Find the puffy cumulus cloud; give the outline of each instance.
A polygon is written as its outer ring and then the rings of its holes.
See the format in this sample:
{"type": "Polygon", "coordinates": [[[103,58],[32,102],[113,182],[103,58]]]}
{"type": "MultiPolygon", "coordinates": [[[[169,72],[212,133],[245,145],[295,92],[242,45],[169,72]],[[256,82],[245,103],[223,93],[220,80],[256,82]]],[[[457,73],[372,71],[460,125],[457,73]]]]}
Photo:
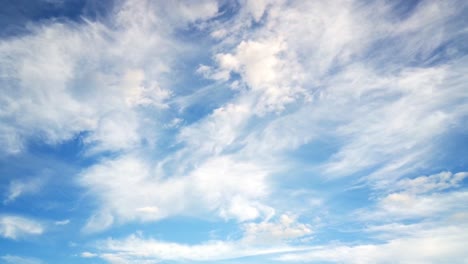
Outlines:
{"type": "MultiPolygon", "coordinates": [[[[269,39],[243,41],[237,45],[234,53],[219,53],[215,55],[218,68],[214,70],[204,65],[197,70],[209,78],[226,81],[231,78],[232,73],[236,73],[241,75],[241,79],[252,92],[245,95],[254,99],[253,104],[251,107],[254,113],[261,114],[271,111],[282,111],[286,105],[295,101],[297,97],[306,93],[300,86],[302,79],[300,66],[296,61],[292,54],[285,52],[287,49],[286,43],[282,41],[280,37],[273,37],[269,39]]],[[[234,83],[233,88],[238,89],[239,84],[234,83]]]]}
{"type": "Polygon", "coordinates": [[[209,212],[215,212],[221,217],[229,219],[233,218],[242,221],[253,219],[271,214],[271,208],[262,204],[261,200],[268,194],[269,188],[266,180],[267,170],[245,161],[240,161],[228,156],[214,157],[203,162],[184,175],[173,175],[167,178],[157,174],[157,169],[138,157],[129,155],[120,157],[114,160],[108,160],[93,166],[84,171],[79,178],[80,184],[90,190],[92,195],[98,198],[98,212],[90,218],[84,230],[89,232],[98,231],[110,227],[114,222],[120,223],[132,220],[148,221],[155,220],[178,214],[203,214],[209,212]]]}
{"type": "Polygon", "coordinates": [[[286,214],[282,214],[277,222],[266,222],[268,221],[257,223],[247,223],[243,225],[244,233],[243,242],[249,244],[270,245],[292,240],[303,237],[312,233],[312,228],[310,225],[297,222],[296,217],[286,214]]]}
{"type": "Polygon", "coordinates": [[[227,218],[234,218],[242,221],[254,219],[262,216],[271,214],[271,208],[266,207],[259,202],[269,194],[269,187],[267,179],[269,169],[261,167],[257,164],[239,160],[228,156],[210,159],[202,164],[192,172],[189,176],[192,182],[193,189],[200,198],[206,204],[211,208],[217,210],[223,216],[227,218]]]}
{"type": "Polygon", "coordinates": [[[377,244],[363,244],[350,246],[346,245],[329,245],[317,247],[311,250],[299,253],[285,254],[275,259],[289,263],[298,262],[314,263],[315,262],[344,263],[420,263],[437,262],[464,263],[468,260],[468,256],[464,248],[464,244],[468,238],[467,234],[466,222],[463,226],[448,226],[422,230],[411,236],[392,239],[383,243],[377,244]]]}
{"type": "Polygon", "coordinates": [[[158,261],[216,261],[233,259],[250,256],[265,255],[302,250],[305,248],[301,247],[288,245],[289,242],[294,241],[311,233],[310,225],[299,223],[295,217],[284,214],[279,217],[279,219],[257,223],[249,223],[243,224],[243,236],[237,240],[214,240],[192,245],[169,242],[152,239],[144,238],[139,235],[132,235],[123,239],[108,239],[104,241],[98,242],[96,247],[99,253],[87,254],[83,253],[82,257],[97,256],[111,263],[142,263],[158,261]]]}
{"type": "Polygon", "coordinates": [[[44,225],[34,220],[27,218],[18,216],[8,215],[0,215],[0,234],[2,237],[15,240],[31,236],[35,236],[40,235],[45,231],[44,225]]]}

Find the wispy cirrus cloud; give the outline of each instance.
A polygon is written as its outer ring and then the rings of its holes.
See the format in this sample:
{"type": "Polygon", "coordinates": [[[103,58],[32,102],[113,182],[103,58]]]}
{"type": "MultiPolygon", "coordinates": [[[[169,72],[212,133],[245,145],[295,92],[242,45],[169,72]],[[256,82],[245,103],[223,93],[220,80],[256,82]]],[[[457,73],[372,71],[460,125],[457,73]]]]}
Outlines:
{"type": "Polygon", "coordinates": [[[347,245],[328,245],[319,247],[299,253],[284,254],[274,259],[287,263],[304,262],[308,263],[323,262],[340,263],[344,262],[349,263],[361,263],[365,262],[384,263],[391,261],[398,263],[420,263],[436,261],[444,262],[449,261],[455,263],[464,263],[468,257],[463,249],[463,244],[466,239],[466,225],[461,226],[454,226],[442,227],[425,230],[421,230],[410,236],[391,239],[383,243],[373,244],[365,244],[349,246],[347,245]]]}
{"type": "Polygon", "coordinates": [[[381,196],[377,200],[375,208],[370,208],[360,212],[361,216],[366,219],[373,219],[379,221],[392,221],[406,219],[416,219],[420,218],[431,219],[443,217],[458,212],[464,212],[468,209],[463,201],[467,199],[468,194],[464,189],[460,189],[460,184],[466,176],[466,172],[453,173],[449,172],[442,172],[437,174],[426,176],[420,176],[412,179],[408,178],[401,179],[385,189],[381,196]]]}
{"type": "MultiPolygon", "coordinates": [[[[109,18],[108,25],[95,21],[86,21],[79,25],[72,23],[51,23],[41,26],[33,27],[31,34],[1,41],[0,48],[2,67],[2,86],[5,92],[2,98],[2,144],[6,153],[19,153],[24,147],[25,141],[34,139],[37,134],[46,142],[56,144],[66,141],[83,132],[90,133],[84,140],[88,145],[92,146],[90,151],[118,151],[130,149],[140,145],[145,138],[141,132],[152,123],[141,123],[143,107],[161,109],[170,95],[170,91],[160,86],[159,75],[168,71],[172,62],[169,53],[179,52],[175,49],[168,50],[178,45],[168,32],[172,30],[171,26],[163,24],[157,14],[153,13],[156,3],[137,3],[129,1],[120,3],[109,18]],[[152,49],[156,45],[160,49],[152,49]]],[[[188,15],[178,23],[195,20],[201,17],[212,16],[216,10],[216,3],[207,1],[196,5],[181,5],[174,9],[188,15]]],[[[166,8],[171,8],[171,4],[161,4],[166,8]]]]}
{"type": "MultiPolygon", "coordinates": [[[[467,238],[462,234],[465,230],[466,168],[439,163],[453,134],[464,133],[468,109],[466,41],[467,37],[463,17],[466,4],[459,0],[406,2],[366,1],[213,1],[129,1],[116,1],[105,18],[79,21],[47,21],[31,26],[30,33],[0,40],[0,123],[1,157],[20,155],[31,149],[29,143],[38,141],[47,146],[59,146],[72,141],[79,145],[80,172],[67,178],[82,192],[69,211],[58,214],[57,226],[81,225],[81,235],[92,240],[80,256],[84,258],[98,257],[110,263],[170,261],[215,261],[255,256],[278,262],[384,262],[398,255],[397,262],[456,262],[467,258],[461,249],[467,238]],[[158,237],[150,225],[188,216],[236,226],[221,239],[186,243],[158,237]],[[142,235],[120,235],[130,229],[142,224],[142,235]],[[343,235],[342,226],[356,231],[351,235],[343,235]]],[[[4,237],[14,239],[44,233],[44,225],[23,217],[4,215],[1,232],[4,237]]],[[[38,182],[15,178],[8,188],[3,205],[13,208],[15,199],[40,190],[38,182]]]]}
{"type": "Polygon", "coordinates": [[[0,258],[6,263],[17,264],[40,264],[45,263],[39,259],[26,257],[21,256],[9,255],[5,255],[0,258]]]}
{"type": "Polygon", "coordinates": [[[134,234],[123,239],[110,239],[98,242],[97,248],[99,253],[83,253],[83,257],[98,257],[107,260],[112,263],[117,263],[121,261],[129,263],[136,263],[140,261],[156,261],[163,260],[186,261],[216,261],[234,259],[252,256],[265,255],[303,250],[305,248],[298,246],[291,246],[287,243],[309,236],[312,232],[312,228],[310,225],[301,223],[292,215],[284,214],[277,218],[257,223],[247,223],[242,225],[242,236],[234,240],[214,240],[194,245],[163,241],[153,239],[145,238],[138,234],[134,234]]]}
{"type": "Polygon", "coordinates": [[[0,215],[0,234],[2,237],[15,240],[31,236],[36,236],[40,235],[44,233],[45,229],[44,225],[39,222],[35,220],[19,216],[9,215],[0,215]]]}
{"type": "Polygon", "coordinates": [[[39,177],[26,180],[14,180],[10,182],[5,198],[3,202],[5,204],[11,203],[21,196],[31,194],[37,193],[47,181],[46,178],[42,178],[39,177]]]}
{"type": "MultiPolygon", "coordinates": [[[[462,102],[467,95],[464,91],[465,78],[462,73],[466,62],[457,50],[448,55],[451,63],[432,63],[432,52],[449,38],[459,38],[461,33],[455,30],[442,37],[441,33],[457,12],[452,5],[425,3],[416,6],[407,19],[393,20],[394,7],[376,2],[368,5],[338,1],[328,3],[269,3],[260,8],[252,20],[259,21],[262,17],[262,24],[252,32],[243,21],[238,21],[251,11],[239,11],[238,16],[228,22],[234,30],[242,29],[219,43],[213,51],[213,65],[201,65],[195,70],[200,74],[221,84],[234,92],[234,97],[196,122],[180,127],[175,139],[184,147],[167,156],[156,167],[144,165],[145,169],[127,173],[141,177],[134,189],[147,194],[140,198],[122,193],[105,181],[98,181],[90,169],[81,184],[92,187],[106,206],[100,207],[107,215],[105,223],[109,227],[120,220],[145,219],[151,215],[158,219],[193,211],[193,206],[182,197],[194,197],[203,202],[205,212],[216,212],[219,217],[233,217],[247,222],[264,217],[268,218],[285,209],[275,208],[269,203],[277,191],[271,187],[287,181],[271,177],[289,170],[291,162],[285,154],[324,137],[335,143],[335,150],[321,163],[312,167],[312,171],[324,178],[352,177],[363,171],[372,170],[359,178],[378,193],[380,187],[400,183],[399,179],[421,168],[427,168],[438,143],[429,141],[461,127],[457,125],[467,112],[462,102]],[[237,181],[262,175],[255,183],[242,182],[242,186],[257,186],[253,189],[269,191],[251,192],[245,188],[236,189],[234,180],[226,190],[223,186],[230,178],[218,165],[227,153],[233,162],[227,169],[237,181]],[[143,192],[153,182],[172,192],[157,198],[149,193],[159,188],[155,186],[143,192]],[[145,204],[136,212],[127,211],[126,203],[141,205],[145,199],[156,202],[145,204]],[[390,44],[377,47],[383,41],[392,42],[396,38],[404,39],[395,50],[390,44]],[[232,169],[243,165],[248,160],[252,175],[232,169]],[[429,18],[435,9],[440,9],[435,20],[429,18]],[[427,39],[434,35],[441,36],[435,43],[427,39]],[[164,201],[171,201],[171,209],[167,211],[164,201]],[[206,189],[198,194],[198,183],[206,189]],[[429,20],[434,27],[425,28],[429,20]],[[418,61],[419,66],[412,65],[411,61],[418,61]],[[224,195],[213,195],[223,190],[224,195]]],[[[378,211],[396,221],[404,219],[431,218],[446,212],[452,213],[464,208],[446,206],[464,199],[463,192],[454,191],[448,194],[437,193],[414,197],[414,204],[406,193],[383,195],[377,202],[378,211]],[[440,206],[426,211],[426,205],[439,201],[440,206]]],[[[97,166],[103,174],[120,175],[111,169],[97,166]]],[[[213,22],[211,30],[218,32],[224,25],[213,22]]],[[[213,33],[218,40],[224,37],[213,33]]],[[[377,220],[381,215],[371,218],[377,220]]]]}

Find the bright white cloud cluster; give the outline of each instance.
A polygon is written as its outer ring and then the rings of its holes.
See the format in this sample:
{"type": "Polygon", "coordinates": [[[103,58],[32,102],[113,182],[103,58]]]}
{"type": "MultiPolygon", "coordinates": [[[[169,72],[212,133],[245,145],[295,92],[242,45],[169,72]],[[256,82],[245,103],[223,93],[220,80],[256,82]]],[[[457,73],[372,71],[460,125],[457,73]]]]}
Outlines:
{"type": "MultiPolygon", "coordinates": [[[[282,111],[288,103],[294,102],[299,95],[304,95],[305,91],[300,86],[302,79],[300,65],[296,64],[294,58],[288,57],[287,48],[286,43],[277,38],[254,41],[242,42],[237,46],[234,54],[226,53],[220,53],[215,56],[218,67],[215,71],[203,65],[197,70],[207,77],[217,80],[229,81],[232,73],[240,74],[242,79],[247,87],[251,89],[251,92],[246,94],[252,100],[249,107],[253,113],[262,115],[270,111],[282,111]]],[[[236,82],[232,84],[233,89],[238,89],[240,84],[236,82]]]]}
{"type": "Polygon", "coordinates": [[[82,174],[81,183],[99,196],[102,206],[100,212],[91,219],[86,228],[87,231],[97,231],[108,227],[114,223],[114,216],[124,221],[140,219],[144,221],[161,219],[176,214],[186,214],[216,212],[222,217],[239,219],[241,221],[257,218],[264,214],[268,214],[271,209],[255,201],[267,194],[265,179],[267,171],[252,164],[236,161],[228,157],[221,157],[209,160],[202,164],[187,175],[182,175],[165,178],[157,174],[155,169],[135,157],[128,156],[115,160],[108,161],[90,168],[82,174]]]}

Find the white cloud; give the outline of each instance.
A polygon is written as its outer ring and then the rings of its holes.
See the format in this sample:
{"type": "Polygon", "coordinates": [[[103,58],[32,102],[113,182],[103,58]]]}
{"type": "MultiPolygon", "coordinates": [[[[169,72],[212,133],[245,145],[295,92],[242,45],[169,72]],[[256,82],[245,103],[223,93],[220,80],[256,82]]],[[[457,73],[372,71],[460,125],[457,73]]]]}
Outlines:
{"type": "MultiPolygon", "coordinates": [[[[259,22],[262,17],[267,9],[269,5],[276,3],[270,0],[256,0],[258,1],[252,0],[248,0],[244,1],[244,3],[245,8],[249,11],[253,18],[256,22],[259,22]]],[[[277,1],[276,5],[277,3],[283,1],[277,1]]]]}
{"type": "MultiPolygon", "coordinates": [[[[291,58],[292,54],[285,52],[287,49],[286,43],[279,38],[272,38],[259,40],[243,41],[236,47],[234,54],[228,53],[217,53],[215,58],[218,65],[219,69],[213,73],[211,77],[215,79],[229,80],[231,72],[240,74],[246,85],[253,91],[245,96],[253,97],[254,101],[251,107],[254,113],[261,114],[271,111],[282,111],[286,105],[295,101],[295,99],[306,92],[298,86],[302,80],[300,65],[295,62],[295,58],[291,58]]],[[[201,67],[199,70],[206,73],[201,67]]]]}
{"type": "Polygon", "coordinates": [[[302,262],[311,263],[323,261],[334,263],[431,263],[435,262],[440,263],[464,263],[468,260],[468,256],[464,247],[468,238],[466,225],[460,226],[451,226],[435,228],[427,230],[422,230],[413,236],[393,239],[381,244],[364,244],[352,246],[342,245],[332,245],[321,246],[303,253],[285,254],[275,259],[287,262],[302,262]]]}
{"type": "Polygon", "coordinates": [[[463,180],[468,177],[468,172],[460,172],[454,174],[450,172],[443,172],[427,176],[422,176],[411,179],[407,178],[400,180],[391,187],[387,188],[393,190],[402,190],[409,193],[414,194],[425,193],[433,191],[440,191],[448,189],[453,188],[459,187],[463,180]]]}
{"type": "Polygon", "coordinates": [[[92,149],[92,152],[96,152],[102,150],[121,150],[130,149],[135,146],[138,146],[141,142],[141,134],[138,133],[139,128],[138,119],[134,113],[122,112],[116,111],[108,114],[99,120],[96,127],[90,136],[86,137],[84,142],[90,145],[95,144],[97,145],[92,149]]]}
{"type": "Polygon", "coordinates": [[[59,226],[68,225],[71,221],[68,219],[64,219],[66,220],[56,221],[55,220],[54,224],[59,226]]]}
{"type": "MultiPolygon", "coordinates": [[[[123,1],[122,8],[116,13],[121,26],[128,26],[147,30],[156,27],[169,27],[162,30],[170,31],[174,28],[183,28],[192,23],[197,22],[202,22],[215,16],[218,14],[219,4],[217,0],[183,1],[179,0],[173,1],[150,1],[146,0],[142,1],[132,0],[123,1]],[[142,19],[134,19],[139,16],[142,19]]],[[[142,43],[140,44],[147,45],[142,43]]]]}
{"type": "MultiPolygon", "coordinates": [[[[259,146],[268,154],[270,150],[293,149],[316,138],[331,137],[340,143],[340,148],[321,169],[330,177],[348,175],[370,167],[382,169],[371,176],[375,180],[391,173],[397,178],[408,172],[412,168],[426,166],[434,150],[435,144],[427,144],[432,139],[450,131],[468,110],[460,104],[460,98],[467,98],[464,87],[465,78],[461,72],[466,71],[464,60],[455,60],[451,63],[420,67],[407,66],[411,61],[428,57],[444,39],[457,37],[456,31],[448,32],[434,42],[433,35],[439,36],[456,12],[454,3],[421,3],[409,17],[400,21],[394,21],[395,11],[391,6],[376,2],[363,5],[352,1],[304,2],[258,2],[258,14],[263,14],[266,5],[268,14],[261,26],[252,31],[246,25],[239,27],[229,24],[222,28],[215,24],[214,30],[232,30],[226,42],[221,43],[214,57],[215,67],[203,65],[198,70],[207,77],[227,82],[233,73],[239,73],[241,82],[252,90],[240,93],[234,102],[250,107],[252,114],[244,117],[243,126],[236,128],[237,142],[244,144],[243,136],[250,134],[246,146],[256,153],[259,146]],[[279,113],[289,107],[295,110],[283,119],[294,119],[281,126],[276,122],[284,116],[270,117],[262,121],[268,125],[263,132],[263,126],[257,126],[255,130],[238,130],[248,126],[255,114],[273,110],[279,113]],[[393,45],[379,45],[384,40],[392,41],[396,37],[404,39],[397,43],[398,49],[392,49],[393,45]],[[436,20],[429,14],[439,9],[436,20]],[[303,104],[301,97],[313,102],[303,104]],[[433,27],[423,27],[434,20],[433,27]]],[[[239,81],[235,77],[230,84],[239,88],[239,81]]],[[[210,138],[203,137],[199,142],[210,144],[210,138]]],[[[221,123],[217,126],[229,128],[229,124],[221,123]]],[[[250,2],[241,8],[250,9],[250,2]]]]}
{"type": "Polygon", "coordinates": [[[295,217],[287,214],[282,214],[276,223],[274,222],[247,223],[243,225],[244,233],[244,237],[242,238],[242,242],[247,244],[272,245],[283,242],[292,240],[303,237],[312,233],[312,227],[307,224],[298,223],[295,217]]]}
{"type": "MultiPolygon", "coordinates": [[[[259,163],[269,159],[288,167],[287,161],[281,160],[281,153],[325,137],[332,140],[337,149],[327,162],[316,169],[327,177],[347,176],[370,169],[370,175],[363,176],[365,184],[384,194],[377,202],[376,208],[370,208],[366,220],[391,221],[405,219],[433,219],[465,210],[466,193],[451,190],[459,185],[465,176],[440,175],[398,181],[403,177],[419,169],[431,166],[431,159],[439,148],[436,139],[456,129],[462,129],[459,124],[468,111],[462,104],[468,98],[465,87],[466,58],[455,58],[448,63],[429,64],[432,55],[440,44],[459,34],[447,26],[455,15],[460,15],[454,8],[457,3],[421,2],[409,17],[396,21],[393,7],[377,2],[366,5],[351,1],[308,2],[291,1],[286,5],[276,2],[267,7],[260,2],[254,20],[264,17],[261,25],[250,31],[236,32],[246,24],[213,28],[213,36],[222,40],[214,59],[215,66],[202,65],[198,71],[206,77],[228,83],[240,91],[234,102],[250,106],[250,115],[238,115],[231,113],[231,118],[242,116],[241,126],[233,126],[228,122],[220,121],[206,133],[208,126],[191,126],[190,141],[212,150],[216,142],[216,154],[236,148],[237,154],[259,163]],[[270,92],[280,94],[281,99],[288,98],[288,89],[280,89],[292,83],[295,92],[302,95],[302,89],[312,101],[304,103],[296,97],[287,102],[275,101],[277,105],[269,109],[277,112],[277,116],[269,116],[265,119],[254,117],[265,110],[268,100],[258,100],[270,92]],[[223,128],[230,129],[230,138],[225,145],[212,140],[223,128]],[[388,193],[388,192],[412,189],[413,193],[388,193]],[[447,193],[427,193],[447,189],[447,193]],[[281,71],[289,66],[290,71],[281,71]],[[197,134],[197,128],[204,133],[197,134]],[[382,45],[386,41],[393,44],[382,45]]],[[[332,250],[320,249],[317,258],[312,257],[311,261],[324,261],[362,263],[372,262],[385,263],[392,257],[385,251],[405,250],[406,245],[425,243],[435,246],[438,242],[426,233],[424,239],[397,238],[381,245],[373,245],[332,247],[338,251],[335,258],[332,250]]],[[[402,262],[427,262],[433,260],[460,260],[460,246],[466,238],[454,238],[440,236],[441,241],[447,238],[456,248],[458,257],[451,257],[450,250],[400,258],[402,262]]],[[[307,261],[307,255],[297,255],[296,261],[307,261]]],[[[212,116],[203,120],[221,120],[212,116]]],[[[271,170],[278,172],[278,165],[271,170]]]]}
{"type": "Polygon", "coordinates": [[[463,201],[467,199],[468,195],[466,191],[456,189],[467,175],[466,172],[453,173],[449,172],[443,172],[433,175],[416,177],[412,179],[406,178],[398,181],[384,189],[377,200],[375,207],[359,210],[358,214],[365,219],[369,219],[380,220],[390,222],[395,220],[424,218],[425,219],[436,219],[444,215],[467,211],[468,208],[463,201]]]}
{"type": "Polygon", "coordinates": [[[243,131],[248,122],[249,117],[251,116],[250,109],[248,104],[239,103],[237,104],[229,104],[219,108],[215,109],[211,115],[193,125],[182,128],[179,137],[180,141],[188,144],[192,148],[194,153],[192,155],[198,152],[210,154],[212,153],[217,154],[222,152],[226,148],[237,141],[239,136],[239,133],[243,131]]]}
{"type": "Polygon", "coordinates": [[[18,216],[6,215],[0,215],[0,235],[3,237],[15,240],[31,236],[36,236],[40,235],[45,231],[45,227],[40,223],[34,220],[23,217],[18,216]]]}
{"type": "Polygon", "coordinates": [[[172,215],[192,213],[204,214],[210,212],[216,212],[220,216],[227,218],[233,218],[243,221],[252,219],[271,214],[271,209],[261,203],[261,199],[268,194],[268,186],[266,180],[267,170],[250,163],[236,160],[231,157],[215,157],[207,160],[183,175],[167,178],[156,173],[156,169],[151,166],[144,160],[135,156],[128,155],[112,160],[107,160],[84,171],[80,177],[80,184],[92,190],[92,195],[98,198],[100,211],[90,218],[85,230],[90,232],[97,231],[110,227],[113,223],[125,222],[131,220],[139,220],[148,221],[161,219],[172,215]]]}
{"type": "Polygon", "coordinates": [[[114,224],[114,218],[106,209],[102,209],[102,211],[97,212],[92,215],[88,220],[86,224],[83,228],[84,233],[90,233],[99,232],[109,228],[110,227],[114,224]]]}
{"type": "Polygon", "coordinates": [[[168,242],[151,239],[145,239],[138,235],[132,235],[124,239],[119,240],[115,239],[108,239],[99,243],[97,247],[98,251],[97,255],[111,263],[141,263],[141,261],[162,261],[166,260],[183,261],[215,261],[232,259],[249,256],[253,256],[273,254],[277,253],[304,250],[303,247],[288,246],[288,243],[296,240],[310,234],[311,232],[310,226],[297,222],[296,218],[286,214],[280,216],[277,220],[268,222],[252,223],[243,224],[243,236],[237,240],[214,240],[192,245],[168,242]]]}
{"type": "Polygon", "coordinates": [[[444,212],[455,210],[463,210],[467,209],[462,202],[468,198],[468,192],[451,192],[447,194],[442,193],[429,195],[422,195],[418,196],[405,193],[393,193],[385,197],[379,201],[379,205],[384,212],[376,212],[376,214],[382,213],[387,216],[391,216],[405,218],[428,217],[444,212]]]}
{"type": "Polygon", "coordinates": [[[18,256],[10,255],[5,255],[0,258],[6,263],[9,264],[43,264],[44,262],[38,259],[34,258],[18,256]]]}
{"type": "Polygon", "coordinates": [[[7,192],[5,196],[6,196],[3,202],[5,204],[11,203],[21,196],[31,194],[37,193],[42,187],[45,183],[46,179],[44,178],[37,177],[32,179],[24,180],[14,180],[10,182],[7,192]]]}
{"type": "MultiPolygon", "coordinates": [[[[181,149],[165,156],[163,160],[146,160],[133,153],[97,164],[80,174],[80,184],[91,190],[91,194],[99,199],[98,210],[90,219],[85,229],[96,230],[132,220],[152,221],[178,214],[185,214],[215,212],[217,216],[245,221],[270,215],[275,211],[267,201],[273,184],[268,176],[274,173],[286,173],[291,165],[283,153],[325,137],[337,148],[327,161],[316,168],[318,174],[328,177],[347,176],[370,168],[375,169],[366,179],[373,187],[393,183],[416,168],[427,166],[437,145],[432,139],[450,132],[467,111],[461,102],[467,97],[464,87],[466,80],[464,59],[422,67],[408,66],[409,62],[423,56],[411,53],[421,46],[428,36],[414,31],[413,26],[405,26],[409,20],[425,19],[425,4],[407,19],[392,21],[392,8],[377,4],[359,5],[351,1],[331,1],[326,3],[312,2],[271,2],[248,7],[256,9],[254,19],[265,18],[252,32],[241,20],[224,24],[212,21],[202,25],[215,32],[222,27],[226,39],[213,48],[213,66],[201,65],[198,72],[227,86],[235,87],[234,95],[212,111],[189,125],[180,127],[176,139],[181,149]],[[406,43],[409,47],[394,50],[384,45],[380,56],[373,56],[375,45],[397,37],[415,39],[406,43]],[[191,200],[201,200],[201,205],[194,206],[191,200]],[[245,182],[239,183],[238,175],[249,175],[241,178],[245,182]],[[123,185],[133,191],[121,191],[123,185]],[[232,23],[243,24],[239,26],[227,27],[232,23]],[[233,29],[242,33],[230,34],[233,29]],[[392,61],[382,65],[381,60],[392,61]]],[[[114,149],[130,149],[151,134],[144,131],[140,121],[145,117],[134,107],[151,104],[163,109],[167,105],[163,99],[176,94],[155,89],[156,99],[148,95],[148,87],[160,87],[148,68],[133,67],[122,76],[117,87],[137,87],[114,100],[126,106],[120,111],[109,111],[95,126],[87,140],[114,149]]],[[[133,6],[131,2],[118,15],[126,34],[144,35],[160,19],[154,14],[146,14],[145,5],[133,6]],[[134,14],[148,18],[143,21],[132,21],[134,14]]],[[[428,31],[438,33],[454,11],[442,4],[442,10],[434,29],[428,31]]],[[[146,44],[133,43],[144,50],[150,49],[146,44]]],[[[205,99],[197,98],[193,104],[203,104],[205,99]]],[[[243,18],[242,9],[234,20],[243,18]]],[[[434,47],[425,47],[427,55],[434,47]]],[[[392,207],[382,199],[382,206],[392,207]]],[[[153,44],[166,42],[158,38],[153,44]]],[[[120,52],[125,52],[126,48],[118,46],[120,52]]],[[[138,62],[144,58],[129,58],[138,62]]],[[[131,44],[132,37],[126,36],[131,44]]]]}
{"type": "Polygon", "coordinates": [[[166,107],[165,102],[171,93],[160,85],[160,75],[168,70],[169,58],[176,50],[169,52],[163,48],[176,46],[163,27],[156,26],[160,22],[150,8],[141,8],[144,4],[129,1],[124,4],[117,4],[109,22],[112,26],[95,21],[87,21],[79,25],[64,23],[49,23],[43,26],[31,27],[31,34],[0,40],[0,54],[2,81],[2,91],[1,106],[2,116],[0,129],[3,133],[0,139],[6,153],[17,153],[24,149],[26,141],[39,137],[49,144],[55,144],[71,139],[78,134],[85,132],[84,142],[93,146],[91,152],[110,150],[114,151],[130,149],[140,145],[143,140],[152,141],[146,133],[158,120],[143,121],[145,109],[153,108],[160,110],[166,107]]]}
{"type": "Polygon", "coordinates": [[[444,84],[451,81],[451,73],[444,67],[405,71],[391,79],[378,79],[373,83],[380,86],[383,80],[385,90],[369,91],[369,95],[362,94],[358,95],[361,102],[368,100],[370,105],[358,105],[355,114],[359,114],[360,118],[352,119],[345,125],[339,127],[337,131],[343,137],[347,139],[347,143],[335,154],[325,168],[329,174],[345,175],[368,167],[404,157],[413,157],[405,163],[417,162],[418,159],[427,159],[431,152],[432,145],[427,143],[430,139],[438,136],[446,132],[457,118],[464,113],[450,108],[456,100],[450,93],[460,93],[461,85],[457,84],[449,88],[444,84]],[[374,106],[371,101],[380,101],[385,102],[374,106]],[[396,96],[396,100],[389,100],[392,96],[396,96]],[[367,99],[363,96],[367,97],[372,94],[374,95],[367,99]],[[414,126],[415,122],[419,126],[414,126]]]}
{"type": "MultiPolygon", "coordinates": [[[[393,252],[404,262],[425,262],[466,258],[458,247],[465,237],[457,238],[454,233],[466,231],[464,227],[441,229],[429,226],[436,236],[432,237],[419,226],[402,226],[397,220],[433,220],[448,214],[463,218],[468,193],[456,189],[466,177],[466,173],[444,173],[408,179],[404,177],[429,166],[443,136],[459,129],[467,114],[467,61],[454,43],[464,39],[460,30],[450,25],[461,16],[463,8],[456,8],[461,1],[421,1],[407,17],[397,17],[391,4],[376,1],[372,3],[353,1],[240,1],[239,10],[230,14],[218,13],[222,3],[229,10],[229,2],[195,1],[122,1],[117,4],[105,22],[87,21],[81,24],[51,23],[32,28],[32,34],[0,40],[0,113],[0,143],[6,153],[18,153],[24,149],[28,140],[39,138],[49,144],[57,144],[80,135],[87,155],[110,151],[113,155],[101,159],[78,175],[78,183],[87,190],[95,208],[82,230],[96,232],[132,221],[156,221],[173,216],[198,216],[237,221],[244,234],[239,240],[217,241],[188,245],[132,236],[122,240],[111,239],[100,244],[100,253],[82,252],[81,257],[98,257],[113,263],[149,263],[159,260],[215,260],[295,250],[288,242],[310,237],[313,228],[291,217],[314,203],[327,203],[327,199],[308,200],[307,206],[294,206],[288,198],[280,197],[286,184],[312,186],[320,175],[328,179],[364,172],[362,182],[377,195],[375,206],[358,211],[355,221],[385,222],[369,233],[392,229],[403,237],[389,237],[383,244],[341,245],[317,249],[303,255],[284,255],[279,259],[346,262],[386,262],[393,252]],[[173,86],[170,79],[180,79],[178,66],[194,60],[190,44],[214,61],[198,67],[199,74],[215,81],[211,86],[199,89],[190,83],[173,86]],[[332,150],[318,158],[325,163],[313,166],[314,158],[302,153],[303,161],[292,161],[292,151],[325,138],[332,150]],[[410,249],[430,251],[419,255],[397,254],[410,249]],[[221,100],[211,105],[213,94],[229,91],[221,100]],[[164,129],[172,130],[159,145],[159,137],[164,129]],[[187,29],[196,30],[197,36],[181,36],[187,29]],[[198,33],[209,34],[215,39],[205,40],[198,33]],[[201,114],[186,106],[202,107],[201,114]],[[453,248],[434,247],[443,242],[453,248]],[[185,41],[199,36],[202,41],[185,41]],[[448,58],[439,61],[435,53],[448,58]],[[452,47],[447,53],[441,45],[452,47]]],[[[35,221],[4,215],[0,231],[4,237],[15,238],[43,233],[44,227],[35,221]]],[[[9,202],[35,189],[19,182],[11,185],[5,200],[9,202]]]]}
{"type": "Polygon", "coordinates": [[[98,256],[97,254],[89,252],[83,252],[79,255],[83,258],[93,258],[98,256]]]}
{"type": "Polygon", "coordinates": [[[193,21],[200,20],[208,19],[216,15],[218,11],[218,2],[210,0],[202,0],[204,1],[190,2],[181,1],[177,4],[179,8],[175,10],[180,10],[179,18],[184,18],[191,22],[193,21]]]}

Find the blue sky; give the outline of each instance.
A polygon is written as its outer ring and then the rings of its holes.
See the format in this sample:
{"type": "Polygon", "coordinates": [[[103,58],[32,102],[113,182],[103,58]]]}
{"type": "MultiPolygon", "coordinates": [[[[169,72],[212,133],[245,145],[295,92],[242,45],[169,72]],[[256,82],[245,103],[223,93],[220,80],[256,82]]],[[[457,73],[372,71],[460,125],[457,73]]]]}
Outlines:
{"type": "Polygon", "coordinates": [[[0,264],[113,263],[467,263],[468,232],[468,30],[466,1],[372,1],[343,0],[321,1],[253,0],[148,1],[140,0],[35,0],[0,2],[0,253],[0,264]]]}

